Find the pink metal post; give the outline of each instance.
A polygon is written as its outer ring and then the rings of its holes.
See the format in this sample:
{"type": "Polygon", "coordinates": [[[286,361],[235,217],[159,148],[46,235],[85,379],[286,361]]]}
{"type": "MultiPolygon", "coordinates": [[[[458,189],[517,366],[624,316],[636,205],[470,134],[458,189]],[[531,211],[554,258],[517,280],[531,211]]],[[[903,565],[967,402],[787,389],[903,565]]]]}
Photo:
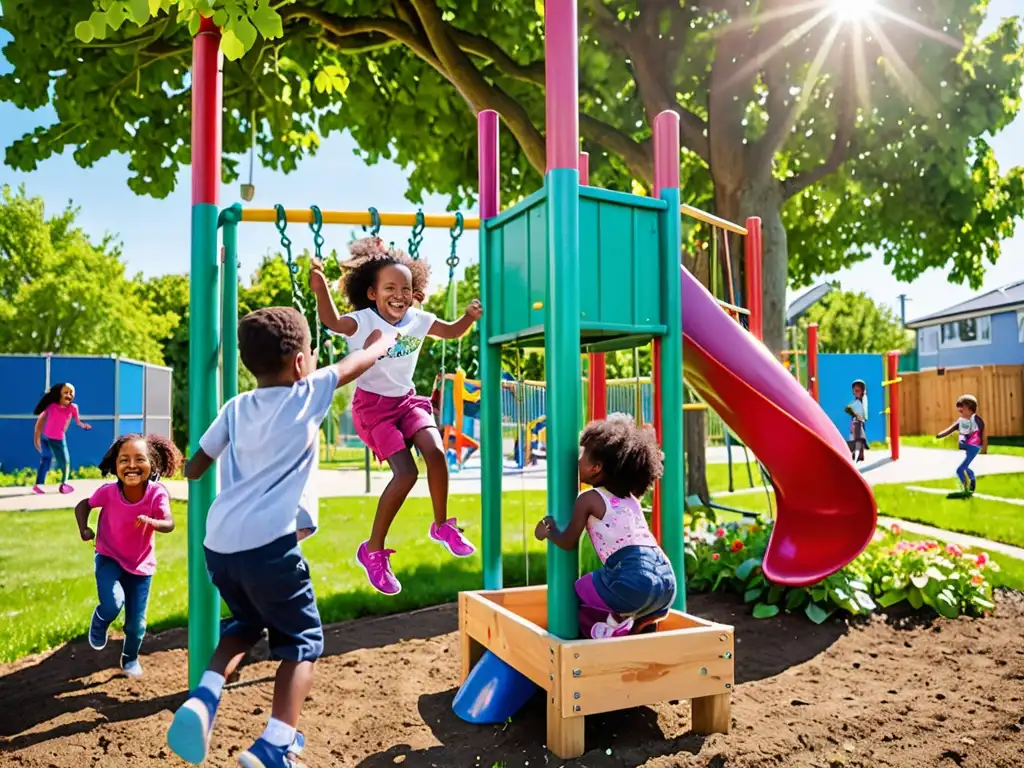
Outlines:
{"type": "Polygon", "coordinates": [[[192,151],[192,204],[218,204],[221,179],[222,109],[223,80],[220,74],[221,60],[219,47],[221,38],[220,31],[210,18],[203,18],[193,44],[193,56],[192,73],[193,80],[192,151]]]}
{"type": "Polygon", "coordinates": [[[589,153],[580,151],[578,159],[578,163],[580,180],[580,186],[589,186],[589,153]]]}
{"type": "Polygon", "coordinates": [[[578,39],[577,4],[575,0],[545,0],[544,21],[545,30],[546,146],[547,170],[562,168],[578,169],[579,154],[578,39]]]}
{"type": "MultiPolygon", "coordinates": [[[[589,368],[588,407],[589,421],[607,418],[607,378],[606,357],[605,353],[590,353],[588,357],[589,368]]],[[[589,154],[585,152],[579,152],[579,173],[581,186],[589,186],[589,154]]]]}
{"type": "Polygon", "coordinates": [[[479,203],[481,220],[496,216],[499,211],[500,202],[499,165],[499,141],[498,137],[499,113],[493,110],[483,110],[478,115],[478,166],[480,203],[479,203]]]}
{"type": "Polygon", "coordinates": [[[763,340],[763,296],[762,273],[762,220],[758,217],[749,217],[746,222],[748,234],[745,240],[746,305],[750,313],[749,318],[749,331],[759,340],[763,340]]]}

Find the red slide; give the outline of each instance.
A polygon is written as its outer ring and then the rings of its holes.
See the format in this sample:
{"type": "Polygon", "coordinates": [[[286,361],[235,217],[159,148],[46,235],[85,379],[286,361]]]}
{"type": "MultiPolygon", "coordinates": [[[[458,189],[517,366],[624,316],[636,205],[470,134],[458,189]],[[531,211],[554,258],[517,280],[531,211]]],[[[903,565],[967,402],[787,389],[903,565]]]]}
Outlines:
{"type": "Polygon", "coordinates": [[[870,486],[852,463],[846,442],[818,404],[764,346],[721,309],[714,297],[684,268],[682,272],[682,303],[685,375],[688,382],[752,451],[770,472],[777,502],[776,522],[763,563],[764,576],[778,584],[796,587],[812,585],[846,566],[862,552],[871,540],[877,524],[877,508],[870,486]]]}

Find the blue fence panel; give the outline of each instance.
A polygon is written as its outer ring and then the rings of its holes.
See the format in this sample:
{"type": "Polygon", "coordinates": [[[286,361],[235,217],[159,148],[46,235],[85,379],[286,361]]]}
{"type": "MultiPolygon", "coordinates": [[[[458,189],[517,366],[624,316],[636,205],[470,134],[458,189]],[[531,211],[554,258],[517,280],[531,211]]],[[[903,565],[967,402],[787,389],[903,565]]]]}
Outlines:
{"type": "Polygon", "coordinates": [[[79,428],[72,422],[66,435],[72,465],[74,469],[90,466],[96,467],[114,440],[114,420],[109,419],[97,419],[90,422],[92,429],[88,431],[79,428]]]}
{"type": "Polygon", "coordinates": [[[853,401],[852,382],[859,379],[865,381],[868,401],[868,419],[866,425],[866,435],[869,442],[884,442],[886,437],[885,393],[881,385],[883,380],[883,356],[876,354],[818,354],[819,378],[819,395],[821,407],[837,427],[845,439],[850,433],[850,416],[843,411],[853,401]]]}
{"type": "Polygon", "coordinates": [[[139,418],[129,418],[121,417],[119,420],[119,435],[122,435],[132,433],[144,433],[144,426],[143,419],[139,418]]]}
{"type": "Polygon", "coordinates": [[[4,473],[27,467],[37,468],[40,457],[33,445],[34,420],[30,419],[0,419],[0,468],[4,473]]]}
{"type": "Polygon", "coordinates": [[[138,363],[123,361],[117,361],[119,378],[118,383],[118,412],[122,414],[135,415],[140,415],[144,413],[144,365],[138,363]]]}
{"type": "Polygon", "coordinates": [[[76,387],[76,402],[82,414],[93,414],[110,415],[115,412],[114,391],[114,368],[115,360],[110,358],[86,358],[68,357],[64,358],[54,356],[51,363],[51,383],[64,382],[71,382],[76,387]]]}
{"type": "Polygon", "coordinates": [[[35,406],[46,390],[45,369],[47,364],[44,357],[2,356],[0,360],[0,379],[4,386],[4,399],[0,407],[0,412],[7,415],[22,414],[31,414],[35,406]]]}

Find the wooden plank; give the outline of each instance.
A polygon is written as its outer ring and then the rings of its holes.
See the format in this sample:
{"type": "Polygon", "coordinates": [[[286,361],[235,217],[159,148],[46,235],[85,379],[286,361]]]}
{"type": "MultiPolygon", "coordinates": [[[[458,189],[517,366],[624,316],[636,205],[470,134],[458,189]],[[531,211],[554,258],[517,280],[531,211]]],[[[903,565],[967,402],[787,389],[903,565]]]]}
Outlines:
{"type": "Polygon", "coordinates": [[[471,637],[467,629],[468,611],[468,598],[467,593],[459,593],[460,657],[461,666],[460,671],[460,687],[465,681],[483,653],[483,646],[471,637]]]}
{"type": "Polygon", "coordinates": [[[481,597],[505,608],[543,629],[547,630],[547,614],[546,601],[547,589],[546,585],[512,588],[500,590],[476,592],[481,597]]]}
{"type": "Polygon", "coordinates": [[[691,699],[723,693],[734,683],[734,638],[731,628],[716,625],[604,640],[575,641],[564,644],[560,678],[565,692],[571,694],[563,697],[562,714],[568,716],[574,713],[585,715],[630,708],[675,699],[691,699]]]}
{"type": "Polygon", "coordinates": [[[551,752],[561,759],[571,759],[582,756],[585,750],[585,718],[573,710],[571,695],[565,687],[564,678],[557,672],[563,667],[566,654],[564,645],[556,644],[549,655],[549,668],[553,682],[552,687],[547,694],[546,707],[546,745],[551,752]],[[565,712],[567,703],[569,712],[565,712]]]}
{"type": "Polygon", "coordinates": [[[729,734],[731,726],[731,692],[691,699],[691,706],[692,732],[700,734],[709,734],[716,733],[729,734]]]}
{"type": "Polygon", "coordinates": [[[494,602],[483,597],[478,593],[463,593],[466,598],[466,634],[545,690],[551,690],[553,683],[551,679],[549,658],[554,647],[559,641],[544,630],[494,602]]]}
{"type": "Polygon", "coordinates": [[[942,377],[934,370],[901,374],[901,435],[934,434],[949,426],[956,417],[955,402],[962,394],[973,394],[979,399],[979,413],[984,418],[989,437],[1004,437],[1024,434],[1024,365],[982,366],[946,369],[942,377]]]}

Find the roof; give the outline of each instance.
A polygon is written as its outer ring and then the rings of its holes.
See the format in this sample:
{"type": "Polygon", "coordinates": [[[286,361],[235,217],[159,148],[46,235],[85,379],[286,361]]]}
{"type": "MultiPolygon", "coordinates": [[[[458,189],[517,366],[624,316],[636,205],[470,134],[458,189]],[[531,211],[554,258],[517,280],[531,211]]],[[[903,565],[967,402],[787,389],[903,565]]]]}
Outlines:
{"type": "Polygon", "coordinates": [[[905,327],[913,329],[936,324],[941,321],[968,317],[989,314],[997,310],[1008,310],[1024,306],[1024,279],[996,289],[970,299],[938,312],[907,322],[905,327]]]}

